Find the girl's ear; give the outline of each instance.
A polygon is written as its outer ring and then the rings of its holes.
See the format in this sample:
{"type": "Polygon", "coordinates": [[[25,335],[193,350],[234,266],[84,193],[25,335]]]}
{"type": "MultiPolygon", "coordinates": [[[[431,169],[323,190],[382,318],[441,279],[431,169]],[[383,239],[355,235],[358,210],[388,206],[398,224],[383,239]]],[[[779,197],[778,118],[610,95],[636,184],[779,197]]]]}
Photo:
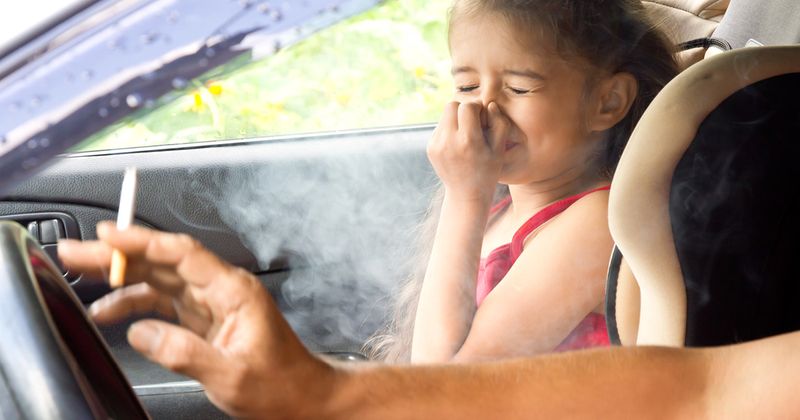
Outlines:
{"type": "Polygon", "coordinates": [[[594,98],[591,110],[593,111],[589,116],[589,127],[591,131],[604,131],[614,126],[626,116],[637,94],[638,87],[638,83],[634,76],[629,73],[621,72],[612,75],[599,82],[596,88],[594,98]]]}

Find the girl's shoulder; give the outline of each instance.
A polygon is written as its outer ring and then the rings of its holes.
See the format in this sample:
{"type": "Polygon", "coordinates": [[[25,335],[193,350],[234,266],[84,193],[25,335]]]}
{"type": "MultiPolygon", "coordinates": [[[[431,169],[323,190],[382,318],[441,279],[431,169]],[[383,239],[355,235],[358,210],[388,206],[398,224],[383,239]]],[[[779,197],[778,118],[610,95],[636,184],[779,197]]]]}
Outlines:
{"type": "Polygon", "coordinates": [[[607,206],[609,194],[608,186],[601,186],[603,187],[592,190],[579,198],[568,208],[565,211],[572,209],[579,211],[593,208],[597,206],[607,206]]]}
{"type": "Polygon", "coordinates": [[[550,231],[550,234],[556,235],[560,235],[568,231],[572,234],[583,229],[600,229],[604,231],[608,231],[608,205],[609,193],[608,189],[603,189],[594,191],[580,197],[555,217],[551,219],[549,225],[545,231],[550,231]]]}
{"type": "Polygon", "coordinates": [[[571,246],[577,238],[585,235],[592,236],[599,235],[603,236],[610,235],[608,227],[608,190],[598,190],[587,194],[579,198],[560,213],[551,218],[538,229],[536,233],[532,232],[518,232],[525,237],[522,244],[525,249],[533,242],[552,244],[557,243],[571,246]]]}
{"type": "Polygon", "coordinates": [[[558,219],[577,219],[588,218],[592,220],[600,219],[603,223],[607,225],[607,218],[609,194],[609,189],[601,189],[589,193],[579,198],[572,204],[564,210],[558,219]]]}

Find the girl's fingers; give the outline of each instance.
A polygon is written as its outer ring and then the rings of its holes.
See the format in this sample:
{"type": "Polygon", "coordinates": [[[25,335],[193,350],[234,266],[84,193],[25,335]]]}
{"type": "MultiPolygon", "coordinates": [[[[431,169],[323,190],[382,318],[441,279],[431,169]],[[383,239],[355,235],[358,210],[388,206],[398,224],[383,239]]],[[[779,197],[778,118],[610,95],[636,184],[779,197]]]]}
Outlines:
{"type": "Polygon", "coordinates": [[[504,150],[506,141],[510,131],[511,123],[507,116],[503,113],[495,102],[491,102],[487,107],[488,121],[488,140],[490,148],[496,153],[500,153],[504,150]]]}
{"type": "Polygon", "coordinates": [[[483,140],[481,125],[481,119],[480,115],[482,108],[481,104],[474,102],[463,102],[458,108],[458,123],[459,131],[467,135],[459,137],[462,139],[466,139],[468,141],[475,141],[476,137],[483,140]]]}
{"type": "Polygon", "coordinates": [[[458,102],[450,102],[444,106],[444,110],[430,140],[428,142],[426,150],[429,158],[433,162],[441,151],[447,142],[447,139],[451,134],[456,132],[458,126],[457,122],[458,102]]]}
{"type": "Polygon", "coordinates": [[[451,101],[445,105],[445,107],[438,125],[444,131],[454,132],[458,130],[458,116],[459,102],[451,101]]]}
{"type": "Polygon", "coordinates": [[[109,324],[123,320],[132,315],[152,312],[156,312],[162,315],[173,318],[178,317],[171,297],[161,293],[145,283],[134,284],[116,290],[96,301],[89,308],[89,313],[95,322],[102,324],[109,324]]]}

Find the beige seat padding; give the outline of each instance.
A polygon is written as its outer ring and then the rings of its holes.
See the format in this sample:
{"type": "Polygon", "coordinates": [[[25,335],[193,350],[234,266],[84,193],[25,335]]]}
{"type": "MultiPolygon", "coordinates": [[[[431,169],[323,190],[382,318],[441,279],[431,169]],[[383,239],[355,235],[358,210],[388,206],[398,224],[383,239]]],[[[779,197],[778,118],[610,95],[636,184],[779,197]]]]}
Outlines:
{"type": "MultiPolygon", "coordinates": [[[[800,45],[746,48],[725,52],[703,60],[677,76],[657,95],[640,119],[623,153],[613,179],[609,197],[609,228],[639,287],[638,305],[640,309],[636,344],[679,346],[684,345],[686,321],[686,289],[675,245],[669,211],[669,199],[672,179],[676,166],[694,139],[698,128],[708,115],[726,98],[743,87],[777,75],[800,72],[800,45]]],[[[618,300],[618,308],[627,304],[618,300]]]]}

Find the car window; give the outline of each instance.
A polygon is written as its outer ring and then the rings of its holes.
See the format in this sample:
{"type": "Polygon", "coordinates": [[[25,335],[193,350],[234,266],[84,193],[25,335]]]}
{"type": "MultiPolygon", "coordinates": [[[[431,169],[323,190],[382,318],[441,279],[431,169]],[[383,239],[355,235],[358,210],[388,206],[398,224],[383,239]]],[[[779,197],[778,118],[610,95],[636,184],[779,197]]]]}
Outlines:
{"type": "Polygon", "coordinates": [[[261,53],[235,59],[209,71],[192,80],[173,79],[173,90],[157,99],[148,101],[141,109],[83,141],[75,150],[82,151],[248,138],[292,134],[421,124],[435,122],[443,104],[451,95],[445,19],[449,0],[394,0],[381,3],[362,13],[322,29],[290,47],[270,44],[259,46],[261,53]]]}

